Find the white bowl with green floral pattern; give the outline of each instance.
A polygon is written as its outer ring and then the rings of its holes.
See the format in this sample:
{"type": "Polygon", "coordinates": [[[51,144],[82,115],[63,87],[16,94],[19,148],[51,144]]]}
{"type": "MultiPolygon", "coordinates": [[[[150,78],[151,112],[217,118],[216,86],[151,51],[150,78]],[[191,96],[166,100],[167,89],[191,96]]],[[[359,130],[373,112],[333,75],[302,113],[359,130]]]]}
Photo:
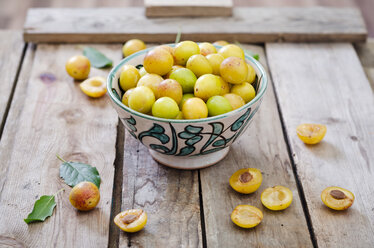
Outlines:
{"type": "Polygon", "coordinates": [[[202,119],[188,120],[180,120],[159,118],[137,112],[124,105],[121,100],[123,92],[119,85],[119,80],[121,69],[125,64],[130,64],[136,66],[142,64],[145,55],[149,49],[147,49],[129,56],[124,59],[110,71],[107,81],[107,86],[108,92],[114,107],[118,113],[119,117],[130,134],[148,148],[150,153],[155,160],[162,164],[179,169],[194,169],[203,168],[215,164],[224,158],[229,151],[230,145],[238,139],[248,127],[252,121],[255,114],[261,105],[262,99],[267,88],[268,80],[266,72],[260,63],[252,57],[246,54],[246,62],[250,64],[255,70],[257,75],[254,85],[256,90],[256,97],[251,101],[240,108],[222,115],[202,119]]]}

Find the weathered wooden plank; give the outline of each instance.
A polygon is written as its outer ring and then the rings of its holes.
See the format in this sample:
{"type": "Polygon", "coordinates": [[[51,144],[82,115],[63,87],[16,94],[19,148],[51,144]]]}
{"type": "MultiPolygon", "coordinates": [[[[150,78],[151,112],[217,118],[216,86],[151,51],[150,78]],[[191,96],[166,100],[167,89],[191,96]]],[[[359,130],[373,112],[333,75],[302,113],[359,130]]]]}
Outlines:
{"type": "Polygon", "coordinates": [[[373,196],[374,182],[373,178],[374,174],[374,99],[373,94],[354,48],[351,44],[266,44],[266,50],[271,71],[292,154],[305,195],[315,234],[319,247],[374,247],[374,241],[374,200],[373,196]],[[356,196],[355,202],[351,208],[344,212],[333,211],[324,206],[320,198],[321,191],[328,186],[339,186],[351,190],[356,196]],[[299,124],[308,122],[327,124],[327,133],[322,143],[314,146],[306,146],[298,138],[295,130],[299,124]]]}
{"type": "Polygon", "coordinates": [[[21,63],[24,45],[21,32],[17,31],[0,31],[0,75],[2,75],[2,79],[0,85],[0,138],[1,136],[2,130],[5,123],[7,109],[9,108],[13,90],[17,75],[18,69],[21,63]]]}
{"type": "MultiPolygon", "coordinates": [[[[10,240],[14,239],[28,247],[103,247],[107,245],[111,206],[113,182],[116,134],[118,118],[107,97],[99,99],[90,99],[80,91],[79,85],[70,78],[65,71],[65,62],[71,56],[82,52],[82,47],[58,45],[40,45],[34,55],[33,51],[28,51],[16,90],[14,100],[10,110],[0,145],[0,160],[3,161],[0,166],[0,216],[1,214],[0,233],[1,239],[10,240]],[[59,167],[60,163],[55,156],[56,152],[67,160],[86,162],[97,167],[102,179],[100,190],[101,198],[98,208],[86,213],[79,212],[70,205],[68,198],[71,189],[59,177],[59,167]],[[64,187],[65,191],[57,195],[56,199],[57,205],[53,215],[43,223],[26,224],[23,220],[32,209],[35,200],[45,194],[52,194],[64,187]]],[[[121,58],[120,45],[113,46],[97,46],[100,50],[116,61],[121,58]]],[[[91,68],[91,75],[106,75],[108,71],[91,68]]]]}
{"type": "MultiPolygon", "coordinates": [[[[260,109],[256,114],[255,119],[249,128],[237,142],[233,144],[227,157],[218,164],[206,169],[201,170],[201,180],[207,242],[208,247],[312,247],[310,236],[297,188],[283,135],[271,82],[260,109]],[[252,167],[260,169],[263,174],[263,182],[259,190],[253,194],[247,195],[236,193],[229,185],[229,178],[237,169],[252,167]],[[292,205],[284,211],[276,212],[268,210],[261,204],[260,195],[264,188],[280,185],[288,187],[292,190],[294,197],[292,205]],[[236,227],[231,221],[230,216],[233,209],[240,204],[254,205],[262,210],[264,214],[263,222],[252,230],[247,230],[236,227]]],[[[248,49],[260,54],[260,60],[266,67],[266,60],[263,48],[256,46],[244,46],[248,49]]]]}
{"type": "Polygon", "coordinates": [[[213,41],[219,39],[244,42],[297,41],[361,41],[365,40],[367,33],[360,11],[356,9],[346,8],[336,8],[314,7],[309,8],[291,7],[289,8],[234,8],[232,17],[192,18],[165,18],[149,19],[144,16],[144,8],[126,8],[66,9],[57,8],[53,9],[45,9],[37,8],[29,10],[24,28],[24,40],[35,42],[123,42],[132,38],[138,38],[148,42],[173,42],[180,27],[182,28],[182,39],[188,39],[198,41],[213,41]]]}
{"type": "Polygon", "coordinates": [[[178,1],[168,0],[145,0],[144,3],[146,10],[146,17],[164,17],[193,16],[197,17],[218,16],[231,16],[232,14],[233,3],[232,0],[217,0],[213,1],[207,0],[182,0],[178,1]]]}
{"type": "Polygon", "coordinates": [[[372,90],[374,91],[374,38],[369,38],[366,43],[361,43],[355,44],[355,46],[356,50],[361,62],[368,79],[371,85],[372,90]]]}
{"type": "Polygon", "coordinates": [[[140,208],[146,211],[148,215],[148,222],[144,230],[135,234],[127,234],[123,232],[120,237],[120,247],[125,247],[129,245],[132,247],[202,247],[202,239],[200,219],[199,193],[198,186],[198,172],[172,169],[159,164],[152,159],[147,149],[127,132],[126,133],[124,151],[123,183],[122,192],[122,211],[134,208],[140,208]]]}

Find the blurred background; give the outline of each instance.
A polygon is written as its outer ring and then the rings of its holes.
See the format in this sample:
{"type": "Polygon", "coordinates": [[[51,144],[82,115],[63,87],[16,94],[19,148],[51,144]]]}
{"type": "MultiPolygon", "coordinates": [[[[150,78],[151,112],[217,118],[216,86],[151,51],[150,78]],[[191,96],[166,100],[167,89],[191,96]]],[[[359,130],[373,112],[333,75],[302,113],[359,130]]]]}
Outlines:
{"type": "MultiPolygon", "coordinates": [[[[138,6],[143,6],[143,0],[0,0],[0,29],[22,29],[25,19],[27,9],[33,7],[68,7],[72,8],[85,7],[91,8],[92,7],[115,7],[138,6]]],[[[373,12],[374,8],[374,0],[233,0],[235,6],[266,6],[270,7],[289,6],[320,6],[343,7],[356,7],[360,9],[362,13],[366,23],[368,31],[370,37],[374,37],[374,16],[373,12]]]]}

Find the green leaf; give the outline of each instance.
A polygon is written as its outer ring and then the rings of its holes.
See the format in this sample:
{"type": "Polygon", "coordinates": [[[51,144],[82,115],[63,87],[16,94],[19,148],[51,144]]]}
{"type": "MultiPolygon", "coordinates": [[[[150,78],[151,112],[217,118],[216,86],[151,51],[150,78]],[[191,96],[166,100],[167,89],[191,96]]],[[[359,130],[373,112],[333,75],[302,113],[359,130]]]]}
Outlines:
{"type": "Polygon", "coordinates": [[[83,53],[90,61],[91,65],[97,68],[101,68],[108,67],[112,66],[112,61],[103,54],[96,49],[91,47],[85,47],[83,51],[83,53]]]}
{"type": "Polygon", "coordinates": [[[63,162],[60,167],[60,177],[64,179],[65,183],[73,187],[77,184],[84,181],[88,181],[94,183],[98,188],[100,187],[101,179],[99,175],[98,170],[90,165],[82,163],[76,162],[68,162],[64,160],[57,155],[58,158],[63,162]]]}
{"type": "Polygon", "coordinates": [[[23,220],[28,224],[32,222],[43,221],[48,217],[52,215],[55,207],[56,206],[55,197],[54,195],[44,195],[40,197],[40,199],[35,202],[34,207],[32,211],[27,217],[27,218],[23,220]]]}

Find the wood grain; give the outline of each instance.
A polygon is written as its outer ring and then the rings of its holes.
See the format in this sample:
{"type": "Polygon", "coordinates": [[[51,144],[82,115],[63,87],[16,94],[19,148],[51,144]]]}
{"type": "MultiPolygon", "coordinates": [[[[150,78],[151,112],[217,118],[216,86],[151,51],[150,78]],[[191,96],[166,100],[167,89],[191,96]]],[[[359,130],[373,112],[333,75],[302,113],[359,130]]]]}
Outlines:
{"type": "Polygon", "coordinates": [[[120,247],[202,247],[201,233],[198,180],[198,176],[197,171],[188,171],[172,169],[159,164],[153,160],[148,151],[143,145],[136,140],[126,131],[124,150],[123,185],[122,190],[122,211],[127,209],[140,208],[146,211],[148,215],[148,221],[145,229],[138,233],[134,234],[127,234],[123,232],[120,237],[120,247]]]}
{"type": "Polygon", "coordinates": [[[167,18],[147,19],[144,15],[144,8],[107,8],[85,9],[63,9],[59,8],[49,9],[36,8],[29,10],[24,28],[24,40],[35,42],[95,42],[99,43],[122,42],[132,38],[138,38],[148,42],[173,42],[180,28],[182,32],[182,39],[188,39],[196,41],[214,41],[220,39],[231,41],[248,42],[290,41],[294,42],[305,41],[347,41],[351,42],[362,41],[366,40],[367,32],[361,14],[357,9],[343,8],[329,8],[319,7],[303,8],[235,8],[232,17],[192,18],[167,18]]]}
{"type": "Polygon", "coordinates": [[[23,53],[24,45],[21,32],[17,31],[0,31],[0,74],[2,78],[0,85],[0,138],[5,121],[8,108],[9,108],[12,94],[16,80],[18,69],[20,65],[23,53]]]}
{"type": "MultiPolygon", "coordinates": [[[[282,131],[272,86],[271,81],[269,87],[260,109],[256,115],[252,124],[239,140],[233,144],[227,157],[218,164],[206,169],[201,170],[201,180],[207,240],[207,247],[312,247],[311,241],[293,173],[282,131]],[[229,186],[229,178],[237,170],[252,167],[262,170],[263,182],[259,190],[252,194],[246,195],[237,193],[229,186]],[[294,200],[289,208],[279,212],[268,210],[261,204],[260,195],[264,189],[277,185],[282,185],[290,188],[293,193],[294,200]],[[248,204],[258,207],[264,214],[263,222],[255,228],[250,230],[241,229],[231,222],[230,215],[234,208],[241,204],[248,204]]],[[[244,47],[260,55],[260,62],[266,66],[266,60],[263,48],[256,46],[246,46],[244,47]]]]}
{"type": "Polygon", "coordinates": [[[144,3],[146,10],[146,17],[166,17],[189,16],[201,17],[214,16],[231,16],[232,14],[233,3],[232,0],[217,0],[213,1],[207,0],[181,0],[177,1],[169,0],[145,0],[144,3]]]}
{"type": "Polygon", "coordinates": [[[370,84],[373,91],[374,93],[374,38],[369,38],[366,43],[361,43],[355,44],[355,48],[360,59],[360,60],[370,84]]]}
{"type": "Polygon", "coordinates": [[[374,99],[373,94],[354,48],[351,44],[266,44],[266,50],[270,68],[278,98],[279,105],[293,158],[305,195],[315,234],[319,247],[374,247],[374,200],[373,196],[374,182],[373,178],[374,174],[374,99]],[[339,186],[352,191],[355,195],[355,202],[349,210],[340,212],[328,209],[321,201],[320,194],[327,186],[339,186]],[[306,146],[298,138],[295,131],[297,126],[302,123],[319,123],[327,125],[327,133],[322,143],[314,146],[306,146]]]}
{"type": "MultiPolygon", "coordinates": [[[[99,99],[90,99],[80,91],[79,85],[70,78],[65,71],[65,62],[70,56],[82,53],[82,47],[58,45],[40,45],[35,52],[28,50],[15,93],[14,102],[11,107],[0,145],[0,160],[5,162],[0,164],[0,213],[1,217],[0,230],[1,239],[21,243],[28,247],[102,247],[107,246],[111,206],[113,182],[116,134],[118,118],[107,97],[99,99]],[[101,198],[99,205],[93,210],[89,212],[79,212],[70,205],[68,198],[71,189],[59,177],[59,169],[60,163],[55,157],[56,152],[67,160],[85,162],[97,167],[102,179],[100,190],[101,198]],[[46,194],[53,194],[61,188],[66,190],[56,196],[57,205],[53,215],[43,223],[26,224],[23,220],[32,209],[35,200],[46,194]]],[[[117,62],[121,58],[120,45],[113,46],[97,46],[98,49],[117,62]]],[[[91,75],[106,75],[108,70],[91,69],[91,75]]]]}

